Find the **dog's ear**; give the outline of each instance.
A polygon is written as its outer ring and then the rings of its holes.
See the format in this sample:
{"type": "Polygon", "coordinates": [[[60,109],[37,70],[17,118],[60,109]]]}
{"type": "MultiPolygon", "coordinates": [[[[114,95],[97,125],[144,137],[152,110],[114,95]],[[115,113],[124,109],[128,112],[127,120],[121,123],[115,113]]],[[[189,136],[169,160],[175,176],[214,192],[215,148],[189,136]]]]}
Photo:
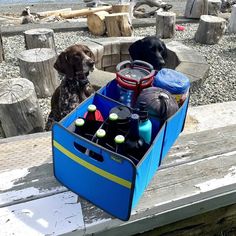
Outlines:
{"type": "Polygon", "coordinates": [[[64,66],[65,60],[65,52],[62,52],[58,57],[55,63],[54,64],[54,68],[60,73],[65,74],[64,66]]]}
{"type": "Polygon", "coordinates": [[[66,75],[67,77],[72,78],[74,73],[73,68],[70,64],[67,57],[67,52],[62,52],[58,57],[54,65],[54,67],[58,72],[66,75]]]}
{"type": "Polygon", "coordinates": [[[129,50],[128,48],[129,52],[130,56],[131,56],[132,60],[142,60],[142,42],[143,41],[139,40],[130,45],[129,50]]]}

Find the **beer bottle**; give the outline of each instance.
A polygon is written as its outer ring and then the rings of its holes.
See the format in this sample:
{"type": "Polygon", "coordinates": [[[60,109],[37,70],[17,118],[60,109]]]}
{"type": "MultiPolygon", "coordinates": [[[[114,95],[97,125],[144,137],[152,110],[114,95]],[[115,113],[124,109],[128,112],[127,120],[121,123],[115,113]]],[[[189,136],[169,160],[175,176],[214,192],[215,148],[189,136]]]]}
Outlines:
{"type": "MultiPolygon", "coordinates": [[[[76,118],[75,125],[75,133],[83,137],[85,137],[85,120],[82,118],[78,118],[77,120],[76,118]]],[[[87,149],[76,142],[74,142],[74,146],[80,151],[84,153],[86,150],[87,149]]]]}
{"type": "Polygon", "coordinates": [[[96,106],[94,104],[90,104],[87,109],[87,111],[84,116],[86,123],[86,129],[87,137],[91,140],[97,130],[98,130],[102,123],[103,119],[100,112],[98,111],[96,106]]]}
{"type": "MultiPolygon", "coordinates": [[[[106,131],[103,129],[98,129],[96,133],[96,135],[93,141],[97,144],[103,146],[105,146],[106,135],[106,131]]],[[[93,152],[94,151],[89,151],[89,156],[99,161],[103,161],[103,157],[97,153],[93,152]]]]}
{"type": "Polygon", "coordinates": [[[90,104],[87,109],[87,113],[85,115],[85,119],[91,121],[96,121],[96,118],[95,113],[97,109],[97,108],[94,104],[90,104]]]}
{"type": "Polygon", "coordinates": [[[125,137],[122,135],[117,135],[117,137],[116,135],[114,139],[115,145],[115,152],[122,155],[125,155],[124,146],[125,141],[125,137]]]}
{"type": "Polygon", "coordinates": [[[111,113],[109,116],[108,120],[105,125],[106,135],[107,139],[106,143],[108,148],[111,149],[113,149],[115,146],[114,139],[117,133],[117,127],[118,115],[115,113],[111,113]]]}

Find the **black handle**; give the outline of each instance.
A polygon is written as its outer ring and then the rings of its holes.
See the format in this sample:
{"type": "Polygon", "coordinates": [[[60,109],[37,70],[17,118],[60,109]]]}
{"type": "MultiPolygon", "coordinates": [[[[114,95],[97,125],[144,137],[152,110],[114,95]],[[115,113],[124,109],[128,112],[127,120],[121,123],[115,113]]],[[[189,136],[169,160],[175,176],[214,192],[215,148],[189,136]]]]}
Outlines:
{"type": "Polygon", "coordinates": [[[116,71],[118,72],[122,69],[126,68],[127,67],[131,67],[132,65],[130,61],[129,60],[125,60],[127,61],[124,61],[120,63],[116,66],[116,71]]]}
{"type": "Polygon", "coordinates": [[[132,68],[134,66],[141,66],[146,68],[151,71],[154,70],[153,66],[150,64],[144,61],[138,60],[134,60],[131,64],[132,68]]]}

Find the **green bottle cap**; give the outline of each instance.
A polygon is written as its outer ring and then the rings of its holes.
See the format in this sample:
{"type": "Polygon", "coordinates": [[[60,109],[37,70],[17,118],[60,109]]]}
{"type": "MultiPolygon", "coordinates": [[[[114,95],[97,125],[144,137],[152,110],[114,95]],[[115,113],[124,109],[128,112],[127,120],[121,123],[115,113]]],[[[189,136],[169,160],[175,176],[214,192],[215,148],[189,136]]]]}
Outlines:
{"type": "Polygon", "coordinates": [[[118,115],[115,113],[111,113],[109,116],[109,120],[110,120],[114,121],[118,119],[118,115]]]}
{"type": "Polygon", "coordinates": [[[107,132],[103,129],[98,129],[96,133],[96,135],[98,138],[102,138],[105,137],[106,133],[107,132]]]}
{"type": "Polygon", "coordinates": [[[75,120],[75,125],[78,126],[83,126],[85,122],[84,119],[80,118],[79,118],[75,120]]]}
{"type": "Polygon", "coordinates": [[[94,104],[90,104],[88,107],[88,111],[92,112],[96,111],[97,108],[96,107],[94,104]]]}
{"type": "Polygon", "coordinates": [[[115,140],[115,143],[120,144],[121,144],[125,142],[125,137],[122,135],[117,135],[114,140],[115,140]]]}

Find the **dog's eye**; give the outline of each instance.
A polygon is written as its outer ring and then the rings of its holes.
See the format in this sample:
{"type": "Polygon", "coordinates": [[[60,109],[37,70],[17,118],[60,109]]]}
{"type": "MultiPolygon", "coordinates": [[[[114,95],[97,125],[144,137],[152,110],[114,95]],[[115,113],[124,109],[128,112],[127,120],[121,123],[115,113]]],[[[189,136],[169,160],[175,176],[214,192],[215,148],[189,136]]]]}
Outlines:
{"type": "Polygon", "coordinates": [[[85,53],[86,55],[91,56],[91,52],[88,50],[86,50],[85,53]]]}

